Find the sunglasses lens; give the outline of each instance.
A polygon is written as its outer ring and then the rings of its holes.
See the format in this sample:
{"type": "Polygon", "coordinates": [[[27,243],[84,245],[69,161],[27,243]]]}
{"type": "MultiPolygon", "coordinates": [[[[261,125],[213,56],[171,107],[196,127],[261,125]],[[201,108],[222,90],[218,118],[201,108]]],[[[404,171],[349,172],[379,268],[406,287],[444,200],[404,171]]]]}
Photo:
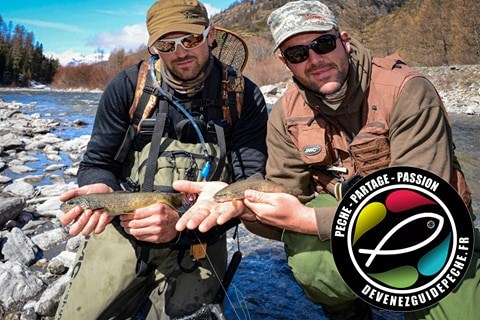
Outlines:
{"type": "Polygon", "coordinates": [[[175,51],[176,46],[174,41],[158,40],[155,42],[155,46],[160,52],[165,53],[167,53],[175,51]]]}
{"type": "Polygon", "coordinates": [[[182,39],[181,42],[182,46],[186,49],[192,49],[197,47],[203,43],[204,38],[203,34],[198,35],[192,34],[182,39]]]}
{"type": "Polygon", "coordinates": [[[336,43],[337,35],[327,34],[328,35],[323,35],[317,38],[308,45],[301,45],[288,48],[283,51],[282,54],[290,63],[294,64],[301,63],[307,60],[309,56],[309,49],[312,49],[315,53],[320,54],[324,54],[328,53],[332,51],[336,48],[336,43]]]}
{"type": "Polygon", "coordinates": [[[336,48],[336,36],[332,35],[325,35],[318,38],[313,42],[312,43],[311,48],[318,54],[324,54],[328,53],[332,51],[336,48]]]}
{"type": "Polygon", "coordinates": [[[308,50],[309,50],[308,46],[295,46],[293,47],[287,48],[287,49],[283,51],[283,55],[289,62],[294,64],[303,62],[304,61],[308,58],[308,50]]]}

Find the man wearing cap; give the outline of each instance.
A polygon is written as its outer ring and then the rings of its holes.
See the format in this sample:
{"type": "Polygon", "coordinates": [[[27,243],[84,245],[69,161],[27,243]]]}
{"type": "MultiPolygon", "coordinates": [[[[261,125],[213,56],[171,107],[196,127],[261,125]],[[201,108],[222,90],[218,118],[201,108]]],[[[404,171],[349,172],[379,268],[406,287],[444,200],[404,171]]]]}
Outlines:
{"type": "MultiPolygon", "coordinates": [[[[272,12],[268,21],[280,59],[292,73],[294,82],[272,110],[267,130],[267,144],[269,155],[267,162],[267,178],[294,191],[307,206],[289,195],[248,192],[246,204],[260,220],[283,231],[281,239],[284,243],[289,265],[295,277],[311,300],[322,305],[326,315],[333,319],[372,319],[370,307],[352,293],[339,276],[331,255],[330,242],[332,221],[338,202],[333,196],[339,200],[351,181],[385,167],[402,165],[426,169],[451,182],[470,207],[471,198],[463,176],[455,168],[451,128],[442,102],[432,84],[420,74],[404,65],[399,56],[373,59],[370,52],[345,32],[340,32],[336,18],[327,6],[318,1],[292,1],[272,12]],[[382,117],[382,112],[388,112],[390,116],[382,117]],[[310,146],[319,146],[318,153],[310,146]],[[273,205],[265,210],[265,203],[273,205]]],[[[479,310],[478,303],[459,312],[457,307],[461,302],[460,294],[450,295],[433,308],[413,313],[408,317],[423,319],[472,319],[479,310]]],[[[465,288],[464,296],[478,296],[478,289],[473,286],[465,288]]]]}
{"type": "MultiPolygon", "coordinates": [[[[345,32],[340,31],[335,17],[328,7],[319,1],[292,1],[273,11],[268,20],[279,58],[292,73],[294,82],[274,106],[269,116],[267,135],[268,158],[266,179],[283,185],[298,197],[280,193],[264,193],[251,190],[246,191],[244,204],[250,211],[238,204],[231,216],[240,215],[248,229],[255,233],[284,242],[289,265],[295,278],[312,301],[321,305],[326,315],[332,319],[372,319],[371,307],[356,296],[344,283],[337,270],[330,251],[330,242],[332,222],[339,200],[346,190],[363,176],[389,166],[410,166],[429,170],[452,184],[463,198],[467,206],[471,205],[470,193],[462,174],[455,167],[451,129],[441,100],[432,84],[418,72],[406,66],[398,55],[380,59],[372,57],[370,52],[345,32]]],[[[474,278],[465,280],[459,290],[462,294],[452,293],[433,308],[412,313],[409,317],[421,319],[472,319],[480,314],[478,263],[473,263],[469,272],[474,278]],[[477,297],[476,303],[461,303],[465,297],[477,297]]],[[[189,216],[187,212],[177,224],[180,230],[187,225],[193,227],[199,224],[209,227],[196,216],[189,216]]],[[[181,190],[202,191],[206,186],[192,183],[176,182],[173,187],[181,190]]],[[[227,220],[226,215],[216,222],[227,220]]]]}
{"type": "MultiPolygon", "coordinates": [[[[153,59],[127,68],[114,77],[101,97],[90,141],[78,171],[79,188],[69,191],[60,197],[61,202],[80,195],[110,192],[124,189],[131,190],[172,192],[171,185],[176,179],[234,181],[244,179],[257,173],[264,174],[266,157],[265,141],[267,116],[266,104],[259,88],[236,70],[220,61],[212,54],[215,32],[203,3],[193,0],[161,0],[154,3],[148,11],[146,21],[149,34],[148,47],[153,59]],[[140,114],[142,120],[133,127],[132,122],[141,104],[144,108],[140,114]],[[240,91],[228,91],[225,83],[242,85],[240,91]],[[151,175],[147,172],[151,164],[155,170],[151,175]],[[218,159],[226,153],[222,163],[218,159]]],[[[220,285],[226,270],[227,258],[225,229],[210,234],[176,232],[175,225],[182,211],[162,203],[155,203],[115,218],[102,210],[83,209],[78,206],[65,213],[61,218],[62,223],[69,226],[71,235],[82,234],[89,237],[81,245],[72,268],[72,277],[58,306],[55,319],[183,319],[196,319],[195,315],[202,309],[202,316],[210,312],[210,305],[221,306],[218,293],[225,288],[220,285]]],[[[214,205],[213,211],[218,215],[234,205],[228,203],[214,205]]],[[[210,200],[199,197],[193,207],[209,206],[210,200]]],[[[221,310],[213,308],[219,320],[221,310]]]]}

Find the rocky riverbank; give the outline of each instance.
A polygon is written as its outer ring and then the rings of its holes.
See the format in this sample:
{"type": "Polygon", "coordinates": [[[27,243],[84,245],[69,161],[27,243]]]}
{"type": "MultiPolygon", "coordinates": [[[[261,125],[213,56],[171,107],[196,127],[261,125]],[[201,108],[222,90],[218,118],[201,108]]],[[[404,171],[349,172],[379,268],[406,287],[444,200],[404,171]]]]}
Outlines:
{"type": "MultiPolygon", "coordinates": [[[[70,237],[67,229],[59,224],[58,218],[61,214],[58,196],[71,188],[76,187],[75,179],[79,162],[90,137],[86,135],[67,141],[60,138],[54,132],[60,126],[82,126],[86,124],[81,121],[63,123],[50,119],[44,119],[38,114],[27,114],[24,110],[30,106],[19,102],[5,102],[0,100],[0,284],[0,319],[49,319],[54,315],[59,300],[70,277],[71,267],[77,249],[82,237],[70,237]],[[40,168],[41,174],[31,174],[40,170],[34,165],[43,159],[53,164],[40,168]],[[7,169],[11,176],[4,175],[7,169]]],[[[480,66],[453,66],[455,67],[421,68],[427,77],[436,85],[449,112],[459,112],[475,117],[480,116],[480,66]]],[[[283,83],[261,88],[269,104],[273,104],[284,91],[288,84],[283,83]]],[[[252,252],[262,247],[267,247],[272,243],[242,231],[250,245],[248,250],[252,252]]]]}
{"type": "MultiPolygon", "coordinates": [[[[471,115],[480,115],[480,65],[459,65],[455,66],[427,67],[418,68],[436,87],[444,102],[448,112],[459,113],[471,115]]],[[[269,85],[262,87],[267,103],[273,104],[288,86],[289,82],[284,82],[273,85],[269,85]]]]}

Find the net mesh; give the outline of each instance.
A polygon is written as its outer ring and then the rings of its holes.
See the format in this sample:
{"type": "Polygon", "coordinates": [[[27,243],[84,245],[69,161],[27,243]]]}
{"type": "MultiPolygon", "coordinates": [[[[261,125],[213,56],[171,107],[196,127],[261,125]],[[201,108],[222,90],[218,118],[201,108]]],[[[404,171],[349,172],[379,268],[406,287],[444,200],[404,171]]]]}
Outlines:
{"type": "Polygon", "coordinates": [[[247,62],[248,58],[248,49],[246,43],[236,34],[228,30],[216,26],[215,40],[216,44],[212,51],[215,56],[221,61],[232,66],[237,69],[241,71],[243,70],[247,62]]]}
{"type": "Polygon", "coordinates": [[[173,319],[174,320],[226,320],[225,316],[224,316],[220,306],[217,304],[211,304],[209,305],[205,305],[193,313],[182,317],[173,319]]]}

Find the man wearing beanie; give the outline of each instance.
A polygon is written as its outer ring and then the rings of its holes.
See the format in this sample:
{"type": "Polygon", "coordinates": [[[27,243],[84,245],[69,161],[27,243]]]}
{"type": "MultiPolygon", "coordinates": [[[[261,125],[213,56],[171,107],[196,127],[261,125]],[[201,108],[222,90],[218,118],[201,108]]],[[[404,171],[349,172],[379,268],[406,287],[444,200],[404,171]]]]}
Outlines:
{"type": "MultiPolygon", "coordinates": [[[[69,191],[60,197],[61,202],[85,194],[107,193],[120,190],[173,192],[172,183],[177,180],[234,182],[256,174],[264,174],[266,157],[266,132],[267,110],[263,95],[257,86],[235,69],[223,63],[212,54],[216,29],[211,24],[204,4],[194,0],[159,0],[148,9],[146,23],[149,34],[148,49],[153,58],[125,69],[114,77],[101,97],[90,141],[78,171],[79,188],[69,191]]],[[[169,202],[143,205],[133,211],[114,217],[101,209],[93,210],[76,207],[62,215],[61,222],[69,227],[71,236],[82,234],[87,236],[80,246],[72,271],[72,277],[58,306],[55,319],[224,319],[221,304],[225,287],[221,284],[227,269],[226,231],[228,227],[207,233],[196,230],[192,232],[177,232],[175,225],[185,208],[169,202]]],[[[207,197],[199,197],[193,206],[200,211],[213,202],[207,197]]],[[[229,203],[213,205],[212,213],[218,215],[234,206],[229,203]]],[[[181,199],[189,205],[195,200],[186,195],[181,199]]]]}
{"type": "MultiPolygon", "coordinates": [[[[267,193],[251,190],[245,191],[244,207],[239,204],[231,216],[240,216],[249,230],[265,237],[283,241],[291,273],[313,302],[321,305],[329,319],[372,319],[372,311],[369,305],[358,297],[344,282],[337,270],[330,248],[332,221],[343,194],[361,178],[386,167],[407,166],[428,170],[447,181],[457,190],[468,208],[471,204],[471,196],[455,156],[451,130],[446,111],[433,85],[419,73],[405,65],[399,55],[373,59],[369,50],[345,32],[340,31],[336,17],[326,5],[318,1],[290,1],[270,14],[268,21],[279,58],[292,73],[293,83],[274,106],[269,116],[267,132],[268,159],[266,179],[283,185],[295,195],[279,193],[267,193]]],[[[476,319],[480,313],[478,235],[476,250],[466,276],[459,287],[434,306],[406,314],[409,319],[476,319]]],[[[184,225],[196,219],[186,213],[178,224],[184,225]]],[[[194,190],[194,184],[190,184],[189,190],[194,190]]]]}

